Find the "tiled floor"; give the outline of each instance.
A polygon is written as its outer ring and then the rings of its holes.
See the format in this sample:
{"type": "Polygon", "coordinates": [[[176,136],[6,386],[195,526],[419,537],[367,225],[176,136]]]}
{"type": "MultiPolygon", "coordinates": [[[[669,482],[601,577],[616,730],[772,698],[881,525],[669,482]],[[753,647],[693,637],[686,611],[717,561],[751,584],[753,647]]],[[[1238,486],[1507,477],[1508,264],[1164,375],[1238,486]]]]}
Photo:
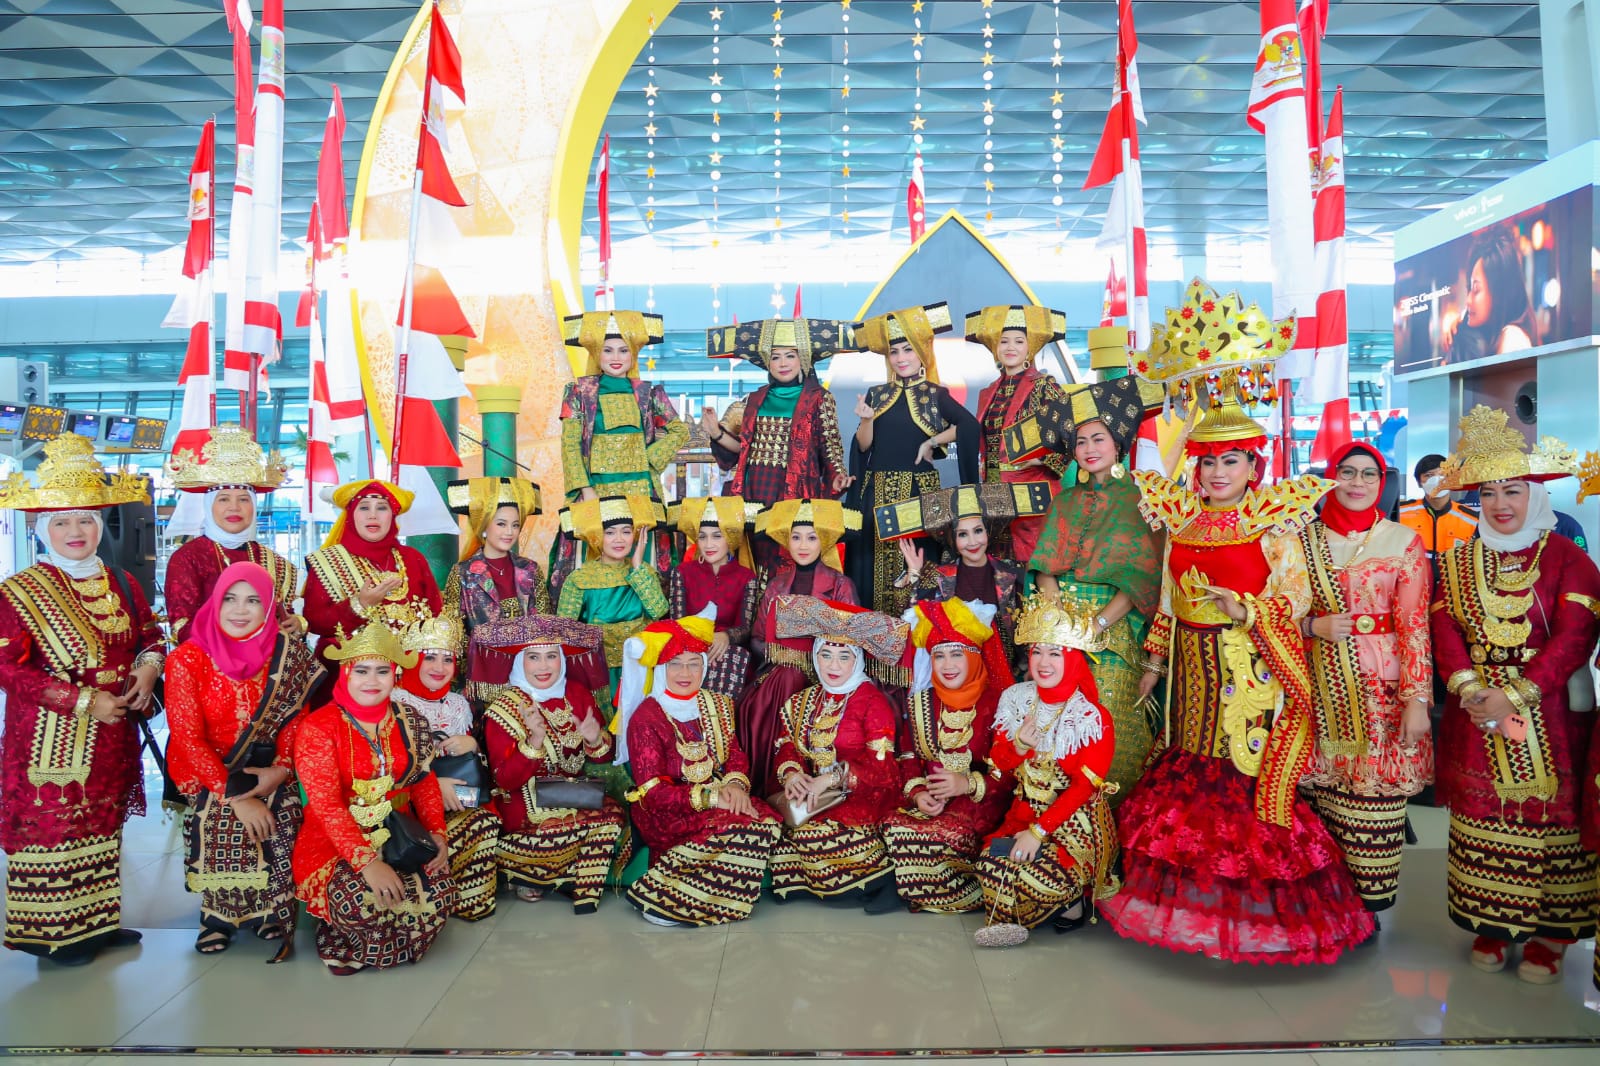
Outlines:
{"type": "MultiPolygon", "coordinates": [[[[126,852],[126,923],[146,931],[142,946],[106,955],[86,969],[61,970],[16,953],[0,953],[0,1048],[133,1047],[592,1050],[753,1052],[795,1050],[1109,1048],[1122,1051],[1220,1047],[1207,1064],[1260,1060],[1279,1066],[1420,1066],[1449,1059],[1471,1066],[1558,1066],[1600,1063],[1600,1047],[1529,1049],[1322,1050],[1307,1043],[1537,1037],[1600,1041],[1600,996],[1588,984],[1592,944],[1573,949],[1565,982],[1545,989],[1474,971],[1464,961],[1468,942],[1443,913],[1443,816],[1427,809],[1416,815],[1424,845],[1407,852],[1400,905],[1386,916],[1380,942],[1327,969],[1238,968],[1125,943],[1101,925],[1064,937],[1045,932],[1019,949],[985,952],[970,941],[982,917],[880,916],[805,902],[761,905],[750,922],[721,930],[660,929],[644,924],[624,901],[609,896],[596,916],[576,918],[560,903],[523,904],[505,895],[499,915],[476,926],[453,922],[420,966],[337,979],[318,964],[307,929],[290,964],[269,967],[267,945],[245,938],[219,958],[193,952],[195,901],[183,893],[176,826],[155,816],[130,824],[126,852]],[[1251,1044],[1276,1054],[1241,1055],[1251,1044]]],[[[76,1066],[88,1060],[50,1057],[50,1066],[76,1066]]],[[[403,1056],[394,1066],[427,1061],[403,1056]]]]}

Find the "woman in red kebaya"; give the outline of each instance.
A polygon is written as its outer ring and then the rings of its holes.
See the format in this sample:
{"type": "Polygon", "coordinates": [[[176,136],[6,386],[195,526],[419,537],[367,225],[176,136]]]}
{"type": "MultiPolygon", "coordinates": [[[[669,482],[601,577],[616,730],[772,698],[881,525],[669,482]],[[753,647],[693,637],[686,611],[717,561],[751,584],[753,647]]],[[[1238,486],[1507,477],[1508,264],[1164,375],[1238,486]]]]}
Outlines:
{"type": "Polygon", "coordinates": [[[800,890],[820,898],[859,897],[872,911],[897,907],[892,866],[883,842],[882,825],[896,808],[901,782],[893,754],[897,721],[892,705],[866,676],[866,655],[898,665],[906,648],[906,624],[880,613],[825,603],[810,596],[785,597],[778,607],[778,636],[814,638],[812,655],[818,683],[789,698],[782,710],[784,733],[777,752],[777,771],[790,811],[789,823],[773,856],[772,890],[780,900],[800,890]],[[829,791],[844,791],[846,797],[834,806],[818,809],[829,791]]]}
{"type": "Polygon", "coordinates": [[[675,506],[668,518],[675,520],[679,531],[696,545],[694,554],[673,570],[669,585],[670,618],[694,616],[715,604],[715,631],[707,656],[707,670],[703,685],[710,690],[736,699],[749,683],[751,668],[750,639],[759,593],[756,573],[749,567],[750,555],[745,536],[746,504],[739,496],[685,499],[675,506]]]}
{"type": "Polygon", "coordinates": [[[1084,651],[1104,648],[1104,635],[1096,636],[1091,618],[1074,615],[1040,599],[1029,601],[1017,628],[1017,643],[1027,645],[1031,679],[1008,688],[1000,700],[990,755],[992,785],[998,788],[1008,777],[1014,781],[1014,798],[986,853],[976,863],[985,909],[994,919],[1032,928],[1056,915],[1058,932],[1081,926],[1090,907],[1118,891],[1112,870],[1118,851],[1115,825],[1106,796],[1115,745],[1113,719],[1100,703],[1084,651]]]}
{"type": "Polygon", "coordinates": [[[188,629],[189,637],[167,660],[165,693],[170,737],[167,752],[169,770],[181,791],[194,799],[194,813],[184,821],[186,884],[201,897],[200,931],[195,949],[204,955],[226,950],[239,929],[252,927],[261,939],[282,941],[278,962],[291,950],[298,905],[289,861],[302,818],[302,799],[293,775],[293,746],[297,721],[307,695],[323,674],[303,640],[278,631],[272,577],[256,563],[238,562],[224,569],[188,629]]]}
{"type": "Polygon", "coordinates": [[[997,631],[993,627],[995,607],[976,601],[951,601],[919,604],[905,615],[916,651],[911,692],[899,746],[903,803],[884,825],[884,839],[894,866],[899,898],[918,911],[957,912],[977,909],[982,893],[972,867],[984,838],[996,828],[1005,810],[1010,786],[989,779],[990,755],[996,709],[1012,678],[997,631]]]}
{"type": "Polygon", "coordinates": [[[771,853],[780,835],[781,822],[770,806],[751,796],[747,759],[736,741],[732,699],[701,687],[714,628],[706,618],[692,617],[654,623],[626,645],[621,715],[624,721],[624,753],[638,786],[630,795],[634,825],[650,851],[649,871],[628,890],[628,899],[655,925],[711,925],[747,919],[759,896],[771,853]]]}
{"type": "Polygon", "coordinates": [[[318,954],[333,974],[342,976],[421,960],[455,905],[456,889],[450,878],[445,816],[437,781],[429,769],[431,738],[422,717],[392,700],[398,668],[414,667],[416,656],[403,651],[398,637],[384,624],[374,621],[329,650],[329,658],[341,665],[331,702],[304,718],[296,736],[294,763],[306,796],[305,820],[294,849],[293,866],[299,899],[320,922],[316,936],[318,954]],[[399,870],[389,862],[392,813],[413,817],[437,848],[434,857],[414,870],[399,870]]]}
{"type": "Polygon", "coordinates": [[[587,764],[612,765],[615,753],[612,737],[587,687],[567,677],[567,654],[582,654],[600,647],[601,629],[566,618],[532,615],[482,626],[476,639],[515,655],[508,689],[488,707],[484,727],[488,758],[502,819],[499,849],[500,868],[524,902],[538,901],[549,888],[569,892],[577,915],[596,912],[607,873],[625,845],[628,831],[626,811],[609,795],[596,810],[540,805],[540,780],[583,778],[587,764]]]}

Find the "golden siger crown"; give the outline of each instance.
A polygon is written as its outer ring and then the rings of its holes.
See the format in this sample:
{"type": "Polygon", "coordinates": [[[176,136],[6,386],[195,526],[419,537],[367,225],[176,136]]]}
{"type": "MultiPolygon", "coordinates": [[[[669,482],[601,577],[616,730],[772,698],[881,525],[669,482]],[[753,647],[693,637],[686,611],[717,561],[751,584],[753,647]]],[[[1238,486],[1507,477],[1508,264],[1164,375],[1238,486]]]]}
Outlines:
{"type": "Polygon", "coordinates": [[[1465,490],[1487,483],[1505,480],[1547,481],[1580,473],[1577,452],[1552,436],[1542,436],[1530,452],[1524,433],[1510,425],[1506,411],[1479,404],[1459,421],[1457,448],[1441,467],[1444,486],[1453,491],[1465,490]]]}
{"type": "Polygon", "coordinates": [[[364,659],[381,659],[409,669],[417,663],[417,653],[405,648],[398,633],[382,622],[374,621],[364,625],[351,636],[347,636],[341,624],[336,627],[332,646],[326,656],[333,661],[356,661],[364,659]]]}
{"type": "Polygon", "coordinates": [[[1190,282],[1182,305],[1167,308],[1166,323],[1154,331],[1149,350],[1134,353],[1132,364],[1137,376],[1165,387],[1170,398],[1186,405],[1193,398],[1209,406],[1220,405],[1230,392],[1243,404],[1276,402],[1272,371],[1273,364],[1292,348],[1298,328],[1295,315],[1275,321],[1254,303],[1246,304],[1237,292],[1223,296],[1197,276],[1190,282]]]}
{"type": "Polygon", "coordinates": [[[1580,480],[1580,484],[1577,495],[1577,501],[1581,503],[1589,496],[1600,495],[1600,452],[1590,451],[1584,457],[1576,473],[1580,480]]]}
{"type": "Polygon", "coordinates": [[[465,633],[461,615],[456,611],[447,607],[436,616],[419,619],[406,628],[400,635],[402,650],[409,652],[446,651],[460,655],[465,643],[465,633]]]}
{"type": "Polygon", "coordinates": [[[1014,640],[1017,644],[1040,644],[1053,645],[1091,653],[1105,650],[1109,646],[1106,634],[1096,632],[1094,615],[1091,611],[1068,609],[1036,593],[1025,598],[1015,627],[1014,640]]]}
{"type": "Polygon", "coordinates": [[[135,502],[149,502],[146,479],[131,471],[119,471],[108,476],[102,464],[95,458],[93,444],[88,438],[68,432],[44,444],[45,457],[37,471],[37,485],[20,472],[14,472],[0,486],[0,507],[22,511],[94,510],[135,502]]]}
{"type": "Polygon", "coordinates": [[[276,450],[268,455],[250,434],[237,424],[224,424],[213,427],[198,457],[189,449],[177,450],[169,460],[167,466],[175,487],[181,491],[197,492],[228,486],[241,486],[269,492],[281,486],[287,475],[287,464],[276,450]]]}

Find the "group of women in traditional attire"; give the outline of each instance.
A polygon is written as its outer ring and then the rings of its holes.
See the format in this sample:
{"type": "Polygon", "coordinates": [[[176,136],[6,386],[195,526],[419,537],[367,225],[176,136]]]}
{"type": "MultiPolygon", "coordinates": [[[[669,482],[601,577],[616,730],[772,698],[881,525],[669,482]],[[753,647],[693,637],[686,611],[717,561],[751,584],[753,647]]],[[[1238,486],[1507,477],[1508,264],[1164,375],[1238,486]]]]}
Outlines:
{"type": "Polygon", "coordinates": [[[1501,413],[1479,408],[1464,418],[1446,481],[1483,499],[1479,536],[1441,556],[1437,588],[1417,535],[1380,515],[1385,458],[1363,443],[1340,449],[1322,476],[1265,479],[1266,430],[1247,414],[1294,329],[1196,282],[1128,376],[1065,388],[1034,365],[1039,350],[1064,334],[1063,316],[1040,307],[985,307],[965,323],[1001,372],[971,415],[938,382],[933,337],[952,328],[947,306],[913,307],[859,323],[774,319],[708,331],[708,353],[761,365],[770,382],[702,430],[731,492],[667,502],[660,476],[690,438],[662,389],[638,378],[639,351],[662,336],[658,317],[623,311],[574,316],[567,335],[591,360],[563,400],[564,507],[548,573],[520,547],[540,491],[518,477],[465,478],[447,493],[468,534],[443,586],[397,532],[411,493],[371,478],[338,489],[339,520],[304,574],[254,540],[256,496],[282,483],[283,466],[230,426],[171,463],[180,490],[206,494],[206,530],[173,555],[166,580],[170,645],[138,588],[96,557],[103,509],[144,496],[142,482],[105,475],[83,438],[52,441],[35,481],[18,474],[0,490],[3,506],[40,513],[41,561],[0,584],[0,683],[7,695],[0,782],[0,844],[8,854],[5,945],[71,965],[138,938],[120,927],[120,826],[142,807],[137,729],[164,674],[170,775],[185,798],[186,883],[199,896],[198,952],[226,951],[246,931],[288,958],[301,905],[316,921],[317,955],[337,975],[419,960],[450,918],[485,919],[503,897],[594,912],[613,883],[650,924],[699,926],[746,919],[762,897],[849,900],[869,911],[984,912],[983,944],[1014,944],[1045,924],[1065,933],[1099,917],[1127,939],[1241,963],[1330,963],[1371,940],[1397,893],[1408,799],[1436,781],[1428,708],[1435,670],[1449,689],[1437,755],[1439,796],[1451,809],[1446,903],[1480,970],[1508,967],[1535,984],[1559,979],[1565,947],[1595,930],[1600,812],[1587,667],[1600,632],[1600,570],[1559,535],[1543,481],[1579,472],[1574,454],[1548,439],[1532,450],[1501,413]],[[817,364],[862,349],[885,357],[888,382],[868,389],[847,447],[817,364]],[[1181,477],[1132,468],[1141,421],[1167,399],[1191,406],[1181,477]],[[943,487],[932,462],[954,443],[962,480],[943,487]]]}

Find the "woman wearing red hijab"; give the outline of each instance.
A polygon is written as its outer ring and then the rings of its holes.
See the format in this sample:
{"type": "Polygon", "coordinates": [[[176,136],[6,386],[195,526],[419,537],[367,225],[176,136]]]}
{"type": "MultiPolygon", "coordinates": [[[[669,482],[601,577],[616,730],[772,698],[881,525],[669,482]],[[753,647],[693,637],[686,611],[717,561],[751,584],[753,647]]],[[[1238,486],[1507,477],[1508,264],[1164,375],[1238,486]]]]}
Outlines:
{"type": "Polygon", "coordinates": [[[442,608],[442,598],[435,577],[420,552],[399,544],[397,518],[409,509],[415,494],[391,483],[370,479],[341,485],[333,494],[333,503],[342,510],[322,548],[307,556],[303,612],[310,632],[319,638],[317,654],[332,676],[338,670],[327,654],[340,628],[348,636],[373,619],[401,628],[420,618],[436,616],[442,608]]]}
{"type": "Polygon", "coordinates": [[[995,606],[980,601],[921,602],[905,614],[916,650],[912,686],[899,745],[903,806],[885,821],[882,834],[895,872],[898,897],[917,911],[952,913],[978,909],[982,896],[973,868],[982,840],[999,825],[1011,788],[988,778],[996,708],[1012,677],[995,623],[995,606]]]}
{"type": "Polygon", "coordinates": [[[227,565],[187,628],[188,638],[167,660],[165,693],[170,735],[167,755],[174,780],[195,805],[194,815],[184,821],[187,888],[201,895],[200,931],[195,950],[208,955],[226,950],[239,928],[253,928],[261,939],[283,942],[275,962],[289,956],[297,905],[288,861],[302,817],[300,794],[294,780],[292,751],[297,720],[307,694],[324,673],[303,641],[279,631],[272,575],[252,561],[227,565]]]}
{"type": "Polygon", "coordinates": [[[398,636],[383,623],[373,622],[338,643],[328,654],[340,667],[331,702],[306,716],[297,732],[293,759],[306,795],[305,821],[294,849],[293,868],[298,897],[320,922],[316,936],[318,955],[333,974],[342,976],[419,961],[456,907],[457,890],[450,876],[446,821],[438,782],[430,768],[432,748],[428,724],[418,713],[393,701],[399,668],[414,668],[418,656],[403,650],[398,636]],[[425,860],[394,833],[404,829],[411,840],[430,837],[436,851],[425,860]]]}
{"type": "Polygon", "coordinates": [[[1317,809],[1340,848],[1366,909],[1377,912],[1394,905],[1405,834],[1406,801],[1433,781],[1434,764],[1429,715],[1433,671],[1428,612],[1432,574],[1418,534],[1379,515],[1385,465],[1381,452],[1364,443],[1351,443],[1334,454],[1327,471],[1336,488],[1324,503],[1319,519],[1300,532],[1311,581],[1312,605],[1302,624],[1316,697],[1316,741],[1310,777],[1317,809]]]}

